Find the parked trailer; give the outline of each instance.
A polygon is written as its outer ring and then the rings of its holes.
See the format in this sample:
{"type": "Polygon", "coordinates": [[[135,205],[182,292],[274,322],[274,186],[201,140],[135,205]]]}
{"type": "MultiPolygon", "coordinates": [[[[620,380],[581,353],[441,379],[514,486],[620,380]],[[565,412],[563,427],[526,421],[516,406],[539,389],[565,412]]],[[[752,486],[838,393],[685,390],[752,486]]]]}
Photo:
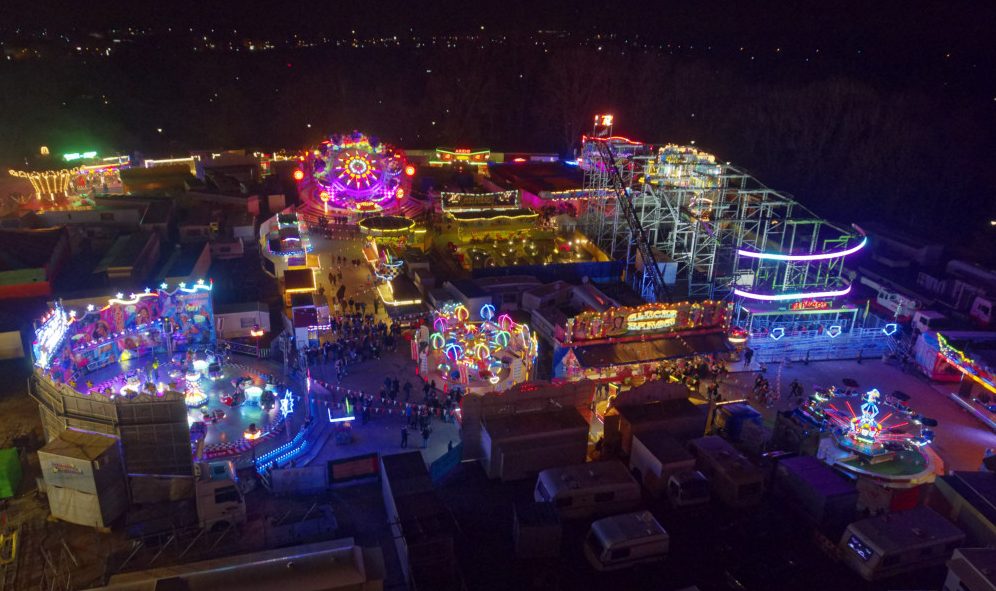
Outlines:
{"type": "Polygon", "coordinates": [[[759,504],[764,490],[764,478],[761,470],[725,440],[716,436],[707,436],[689,441],[689,450],[696,459],[696,468],[709,479],[713,494],[729,507],[744,507],[759,504]]]}
{"type": "Polygon", "coordinates": [[[608,515],[635,509],[639,506],[641,499],[640,486],[630,473],[625,465],[618,461],[610,460],[549,469],[540,472],[534,492],[534,499],[538,502],[551,502],[562,519],[586,518],[595,515],[608,515]]]}
{"type": "Polygon", "coordinates": [[[584,554],[595,569],[601,571],[624,569],[642,563],[655,562],[665,559],[669,550],[669,535],[649,511],[640,511],[599,519],[592,523],[584,545],[584,554]]]}
{"type": "Polygon", "coordinates": [[[958,527],[928,507],[921,506],[915,508],[858,521],[849,525],[840,538],[839,547],[844,562],[866,580],[873,581],[941,564],[949,558],[954,550],[963,544],[966,536],[958,527]]]}

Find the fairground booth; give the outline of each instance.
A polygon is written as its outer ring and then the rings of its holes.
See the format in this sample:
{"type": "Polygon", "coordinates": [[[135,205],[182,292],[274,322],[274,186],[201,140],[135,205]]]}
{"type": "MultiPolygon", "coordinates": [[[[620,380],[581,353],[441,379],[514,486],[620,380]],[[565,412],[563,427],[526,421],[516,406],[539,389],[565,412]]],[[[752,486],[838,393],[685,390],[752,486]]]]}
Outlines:
{"type": "Polygon", "coordinates": [[[945,331],[944,333],[929,332],[922,335],[914,348],[917,362],[925,373],[932,367],[936,373],[929,376],[941,374],[941,379],[948,378],[954,372],[960,381],[957,393],[949,396],[967,411],[996,432],[996,332],[971,332],[945,331]]]}
{"type": "Polygon", "coordinates": [[[313,250],[307,226],[301,218],[295,213],[281,213],[267,221],[261,228],[261,234],[264,238],[268,251],[275,256],[292,257],[304,257],[313,250]]]}
{"type": "Polygon", "coordinates": [[[586,311],[567,320],[566,325],[555,329],[553,361],[555,378],[569,381],[588,380],[613,384],[621,388],[633,387],[656,378],[672,365],[684,362],[697,365],[710,356],[726,356],[734,349],[728,338],[732,308],[730,303],[712,301],[698,302],[656,303],[633,307],[615,307],[602,312],[586,311]]]}
{"type": "Polygon", "coordinates": [[[514,190],[499,192],[477,193],[441,192],[441,207],[444,215],[455,224],[457,237],[460,242],[467,242],[477,239],[506,239],[524,236],[536,227],[539,216],[535,211],[522,207],[519,191],[514,190]]]}
{"type": "Polygon", "coordinates": [[[210,281],[200,280],[127,295],[119,293],[100,308],[90,302],[75,310],[58,301],[37,327],[32,350],[36,372],[30,391],[40,406],[47,439],[51,440],[68,427],[120,437],[128,473],[173,474],[189,473],[192,449],[196,458],[211,459],[245,453],[255,444],[283,432],[285,417],[293,411],[295,397],[288,391],[277,391],[270,377],[256,373],[244,366],[228,363],[227,353],[217,345],[210,281]]]}
{"type": "Polygon", "coordinates": [[[362,247],[364,258],[378,282],[377,293],[391,317],[397,320],[402,316],[421,314],[424,310],[421,293],[404,271],[405,262],[402,257],[403,253],[421,252],[425,250],[425,228],[416,228],[414,221],[398,216],[376,216],[362,220],[359,224],[360,232],[366,239],[362,247]]]}
{"type": "Polygon", "coordinates": [[[477,272],[483,269],[499,267],[536,267],[531,272],[539,271],[545,265],[608,262],[610,258],[585,236],[572,227],[560,227],[534,210],[522,207],[520,191],[516,190],[488,193],[441,193],[442,209],[449,223],[446,230],[436,238],[465,270],[477,272]]]}

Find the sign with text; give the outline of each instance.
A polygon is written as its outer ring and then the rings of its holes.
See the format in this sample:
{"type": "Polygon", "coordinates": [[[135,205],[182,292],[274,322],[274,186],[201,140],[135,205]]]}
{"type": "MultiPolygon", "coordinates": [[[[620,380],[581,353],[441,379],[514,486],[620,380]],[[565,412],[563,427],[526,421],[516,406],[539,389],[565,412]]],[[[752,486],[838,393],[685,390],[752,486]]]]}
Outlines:
{"type": "Polygon", "coordinates": [[[515,190],[487,193],[469,193],[447,192],[441,193],[441,202],[443,211],[475,211],[516,209],[520,207],[519,191],[515,190]]]}
{"type": "Polygon", "coordinates": [[[610,308],[602,312],[585,312],[568,320],[565,335],[569,342],[578,342],[628,336],[670,333],[691,330],[728,328],[731,317],[732,305],[724,302],[705,301],[699,302],[657,303],[634,307],[622,307],[610,308]]]}

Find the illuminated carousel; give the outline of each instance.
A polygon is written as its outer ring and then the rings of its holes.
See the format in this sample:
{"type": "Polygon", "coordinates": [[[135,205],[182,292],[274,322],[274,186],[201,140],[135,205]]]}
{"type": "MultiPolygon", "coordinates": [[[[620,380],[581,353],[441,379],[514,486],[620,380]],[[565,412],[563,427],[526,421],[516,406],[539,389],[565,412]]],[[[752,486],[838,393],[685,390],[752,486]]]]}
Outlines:
{"type": "Polygon", "coordinates": [[[412,168],[406,165],[401,151],[359,132],[344,135],[334,134],[312,151],[303,166],[313,182],[310,192],[311,200],[327,212],[339,210],[355,213],[366,213],[379,212],[392,206],[395,200],[403,198],[405,194],[402,184],[402,176],[412,168]]]}
{"type": "Polygon", "coordinates": [[[527,325],[517,323],[507,314],[496,315],[495,307],[487,303],[479,311],[481,321],[471,321],[469,312],[464,305],[446,304],[435,316],[431,332],[427,326],[420,331],[418,344],[421,375],[450,387],[460,387],[471,394],[506,390],[529,379],[537,353],[537,340],[527,325]]]}
{"type": "Polygon", "coordinates": [[[187,408],[188,423],[197,457],[208,459],[246,454],[253,446],[284,434],[298,397],[286,387],[277,385],[274,377],[230,361],[225,349],[217,347],[210,282],[199,280],[193,284],[180,283],[169,291],[165,282],[159,289],[112,296],[102,308],[90,303],[85,308],[65,310],[58,301],[36,327],[32,353],[38,378],[56,387],[69,387],[77,398],[139,406],[146,403],[182,399],[187,408]]]}

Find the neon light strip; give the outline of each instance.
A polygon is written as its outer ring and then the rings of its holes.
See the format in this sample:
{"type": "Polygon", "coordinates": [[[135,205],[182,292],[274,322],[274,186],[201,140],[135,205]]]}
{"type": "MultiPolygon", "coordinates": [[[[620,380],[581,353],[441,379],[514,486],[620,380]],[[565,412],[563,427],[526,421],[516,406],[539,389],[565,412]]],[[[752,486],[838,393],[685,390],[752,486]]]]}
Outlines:
{"type": "Polygon", "coordinates": [[[847,295],[852,290],[849,284],[845,289],[837,291],[814,292],[800,293],[774,294],[756,294],[743,291],[739,289],[734,289],[734,294],[741,297],[764,301],[780,301],[815,298],[832,297],[847,295]]]}
{"type": "Polygon", "coordinates": [[[117,168],[124,165],[124,163],[109,163],[111,164],[91,165],[86,165],[79,167],[81,171],[88,171],[107,170],[117,168]]]}
{"type": "Polygon", "coordinates": [[[210,285],[198,284],[193,286],[192,288],[185,288],[182,283],[180,287],[179,286],[180,291],[188,293],[194,293],[199,290],[203,290],[210,291],[213,287],[210,285]]]}
{"type": "Polygon", "coordinates": [[[741,249],[738,250],[738,255],[753,258],[769,260],[794,261],[806,261],[825,260],[833,258],[848,256],[862,249],[867,243],[867,237],[864,237],[858,245],[846,250],[826,253],[806,255],[789,255],[749,251],[741,249]]]}
{"type": "Polygon", "coordinates": [[[521,219],[538,217],[538,214],[534,213],[528,214],[514,215],[500,215],[488,217],[464,218],[460,218],[454,217],[453,219],[458,222],[487,221],[501,219],[521,219]]]}
{"type": "Polygon", "coordinates": [[[983,371],[976,367],[978,364],[963,352],[950,345],[947,340],[942,334],[938,333],[937,338],[940,351],[948,363],[978,383],[991,392],[996,393],[996,385],[992,382],[991,378],[987,379],[987,375],[983,375],[983,371]]]}
{"type": "Polygon", "coordinates": [[[132,294],[131,299],[112,298],[108,300],[108,307],[113,304],[128,305],[132,305],[138,303],[142,297],[158,297],[159,293],[153,293],[145,292],[147,293],[136,294],[132,294]]]}
{"type": "Polygon", "coordinates": [[[193,164],[195,160],[200,160],[200,156],[190,156],[188,157],[162,159],[148,159],[144,161],[144,167],[148,168],[153,165],[162,164],[181,163],[188,162],[193,164]]]}
{"type": "Polygon", "coordinates": [[[488,166],[490,161],[479,161],[457,160],[429,160],[429,165],[444,165],[460,163],[461,164],[468,164],[476,166],[488,166]]]}
{"type": "Polygon", "coordinates": [[[600,141],[604,142],[613,141],[620,141],[625,142],[631,145],[638,146],[644,145],[644,143],[639,141],[634,140],[621,136],[612,136],[604,138],[597,137],[591,136],[583,136],[583,141],[585,140],[600,141]]]}

